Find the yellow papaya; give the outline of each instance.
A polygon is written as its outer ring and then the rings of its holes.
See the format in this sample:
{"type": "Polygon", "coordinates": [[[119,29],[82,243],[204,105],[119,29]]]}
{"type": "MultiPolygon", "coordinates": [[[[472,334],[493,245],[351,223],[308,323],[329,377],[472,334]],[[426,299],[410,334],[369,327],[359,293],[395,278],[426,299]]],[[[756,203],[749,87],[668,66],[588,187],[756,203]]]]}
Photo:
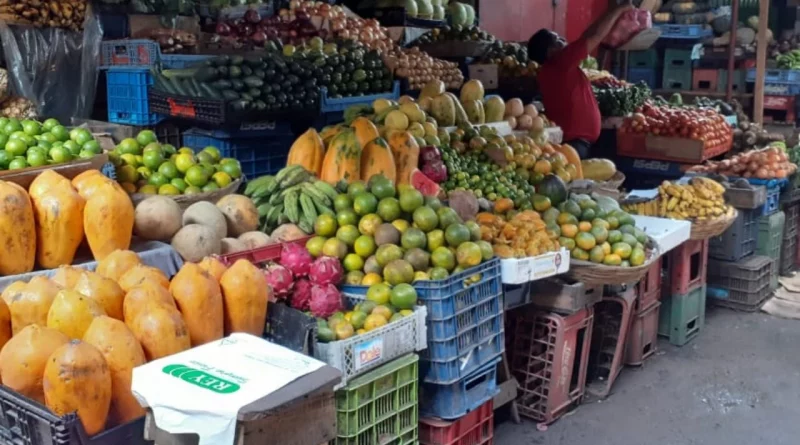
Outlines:
{"type": "Polygon", "coordinates": [[[37,262],[42,268],[49,269],[56,268],[60,266],[72,264],[75,254],[83,239],[83,212],[85,203],[83,198],[72,188],[70,181],[52,170],[46,170],[34,179],[29,188],[35,217],[37,238],[37,262]]]}
{"type": "Polygon", "coordinates": [[[322,139],[315,129],[311,128],[295,140],[289,151],[287,162],[287,166],[292,165],[299,165],[315,175],[319,175],[324,157],[325,149],[324,144],[322,139]]]}
{"type": "Polygon", "coordinates": [[[33,207],[29,195],[22,187],[10,182],[0,181],[0,275],[15,275],[33,271],[36,254],[36,232],[33,207]]]}
{"type": "Polygon", "coordinates": [[[361,179],[361,155],[362,149],[356,139],[354,131],[348,128],[342,130],[332,141],[326,153],[320,174],[320,179],[331,184],[335,184],[342,180],[350,182],[361,179]]]}

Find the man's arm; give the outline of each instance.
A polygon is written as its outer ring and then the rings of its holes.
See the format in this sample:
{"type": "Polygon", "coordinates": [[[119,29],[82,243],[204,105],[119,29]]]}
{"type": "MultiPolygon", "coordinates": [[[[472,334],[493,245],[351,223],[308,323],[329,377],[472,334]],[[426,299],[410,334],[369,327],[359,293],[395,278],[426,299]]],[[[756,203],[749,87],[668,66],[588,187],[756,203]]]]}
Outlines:
{"type": "Polygon", "coordinates": [[[603,40],[610,32],[616,22],[623,13],[634,8],[630,3],[625,3],[609,11],[602,17],[585,31],[582,37],[582,39],[586,41],[588,52],[591,52],[598,47],[603,40]]]}

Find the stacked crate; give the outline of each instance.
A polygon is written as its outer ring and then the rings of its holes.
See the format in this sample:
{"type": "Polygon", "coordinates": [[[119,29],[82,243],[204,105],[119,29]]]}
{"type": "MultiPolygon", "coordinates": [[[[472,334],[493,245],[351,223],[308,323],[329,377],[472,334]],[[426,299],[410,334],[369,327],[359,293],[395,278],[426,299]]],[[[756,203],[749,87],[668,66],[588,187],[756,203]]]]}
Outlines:
{"type": "Polygon", "coordinates": [[[782,210],[770,215],[762,216],[758,218],[758,231],[755,254],[769,257],[773,261],[770,274],[770,288],[773,290],[777,288],[778,284],[779,267],[781,256],[782,247],[781,246],[784,240],[785,214],[782,210]]]}
{"type": "Polygon", "coordinates": [[[652,48],[642,51],[633,51],[629,52],[628,61],[628,70],[626,76],[627,82],[636,83],[642,81],[652,89],[658,88],[657,77],[658,53],[656,49],[652,48]]]}
{"type": "MultiPolygon", "coordinates": [[[[497,366],[505,347],[503,316],[502,286],[499,260],[495,259],[445,280],[415,282],[420,302],[426,305],[428,312],[426,324],[427,330],[428,348],[420,354],[420,412],[423,417],[420,424],[425,435],[420,442],[429,443],[431,435],[443,433],[449,437],[467,434],[464,418],[474,412],[483,410],[486,403],[491,401],[498,392],[497,377],[497,366]],[[465,285],[464,281],[479,276],[480,282],[465,285]],[[437,424],[438,419],[451,423],[446,425],[437,424]]],[[[482,421],[489,422],[484,415],[480,415],[482,421]]]]}
{"type": "Polygon", "coordinates": [[[770,257],[759,255],[753,255],[745,259],[737,262],[715,261],[710,262],[709,287],[708,294],[716,305],[744,311],[756,311],[772,293],[770,285],[773,262],[770,257]]]}
{"type": "Polygon", "coordinates": [[[619,375],[625,363],[625,355],[629,333],[637,304],[637,295],[635,286],[622,285],[624,286],[605,286],[603,299],[594,305],[594,317],[589,354],[586,387],[586,392],[597,397],[604,398],[608,396],[615,381],[619,375]]]}
{"type": "Polygon", "coordinates": [[[783,207],[785,215],[785,222],[782,235],[780,257],[778,261],[778,271],[779,275],[789,275],[796,269],[797,257],[798,233],[797,227],[800,222],[800,201],[794,201],[792,202],[787,202],[783,207]]]}
{"type": "Polygon", "coordinates": [[[662,299],[659,314],[659,324],[658,331],[659,335],[669,338],[670,343],[679,346],[686,344],[703,329],[705,318],[706,282],[710,248],[708,240],[688,240],[662,257],[662,299]]]}
{"type": "Polygon", "coordinates": [[[659,320],[662,278],[662,259],[658,258],[654,263],[643,278],[635,285],[636,297],[635,312],[630,330],[628,334],[625,364],[631,366],[640,366],[648,358],[656,352],[659,320]]]}
{"type": "Polygon", "coordinates": [[[673,90],[690,90],[692,86],[692,68],[691,49],[681,49],[669,48],[665,50],[663,71],[662,72],[662,88],[673,90]]]}
{"type": "Polygon", "coordinates": [[[418,355],[408,354],[381,366],[348,382],[347,386],[335,392],[337,439],[330,444],[337,445],[353,445],[387,443],[402,445],[410,445],[419,443],[418,424],[418,355]]]}

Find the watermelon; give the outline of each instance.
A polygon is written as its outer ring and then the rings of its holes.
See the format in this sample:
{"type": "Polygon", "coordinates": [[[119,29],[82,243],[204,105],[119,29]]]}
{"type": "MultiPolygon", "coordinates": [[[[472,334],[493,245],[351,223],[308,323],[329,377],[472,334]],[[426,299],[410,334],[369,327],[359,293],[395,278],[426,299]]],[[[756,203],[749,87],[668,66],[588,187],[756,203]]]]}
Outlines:
{"type": "Polygon", "coordinates": [[[567,186],[561,178],[553,174],[547,174],[537,187],[537,193],[545,196],[549,198],[553,206],[557,206],[559,204],[567,200],[568,193],[567,186]]]}
{"type": "Polygon", "coordinates": [[[413,18],[417,17],[418,13],[418,9],[417,4],[415,0],[405,0],[405,5],[406,15],[413,18]]]}
{"type": "Polygon", "coordinates": [[[415,169],[411,174],[411,185],[417,190],[425,196],[436,197],[440,194],[440,186],[428,177],[418,169],[415,169]]]}
{"type": "Polygon", "coordinates": [[[467,12],[464,5],[458,2],[454,2],[449,4],[450,21],[453,26],[465,26],[467,23],[467,12]]]}

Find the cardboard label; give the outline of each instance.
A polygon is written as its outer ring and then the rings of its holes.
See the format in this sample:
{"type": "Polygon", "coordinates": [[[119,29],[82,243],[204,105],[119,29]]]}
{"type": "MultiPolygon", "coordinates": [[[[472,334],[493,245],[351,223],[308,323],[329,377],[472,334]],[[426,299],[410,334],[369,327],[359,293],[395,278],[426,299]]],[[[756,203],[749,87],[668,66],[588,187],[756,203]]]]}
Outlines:
{"type": "Polygon", "coordinates": [[[383,338],[376,338],[361,343],[354,347],[355,363],[355,369],[358,370],[378,361],[381,360],[383,353],[383,338]]]}
{"type": "Polygon", "coordinates": [[[175,116],[194,118],[196,117],[196,113],[194,105],[192,101],[189,101],[185,104],[180,104],[176,102],[173,98],[168,98],[167,101],[169,105],[170,111],[170,115],[175,116]]]}

